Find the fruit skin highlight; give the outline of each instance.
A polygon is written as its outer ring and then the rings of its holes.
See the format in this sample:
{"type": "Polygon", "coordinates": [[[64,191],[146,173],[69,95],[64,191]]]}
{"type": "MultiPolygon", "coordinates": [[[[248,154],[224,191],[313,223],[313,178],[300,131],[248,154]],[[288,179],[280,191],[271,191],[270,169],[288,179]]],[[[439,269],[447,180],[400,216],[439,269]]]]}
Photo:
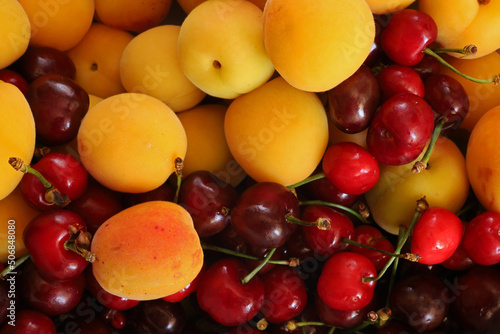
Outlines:
{"type": "Polygon", "coordinates": [[[195,279],[202,267],[204,257],[199,238],[194,228],[193,222],[188,212],[179,205],[172,202],[162,201],[151,201],[135,205],[122,211],[110,218],[99,227],[92,239],[91,250],[98,258],[93,264],[93,272],[96,279],[103,288],[110,293],[120,297],[136,300],[150,300],[160,298],[177,292],[195,279]]]}
{"type": "Polygon", "coordinates": [[[0,54],[0,70],[10,65],[24,54],[29,44],[31,33],[31,25],[28,16],[18,1],[12,0],[0,0],[0,22],[2,22],[0,29],[0,44],[2,51],[0,54]]]}

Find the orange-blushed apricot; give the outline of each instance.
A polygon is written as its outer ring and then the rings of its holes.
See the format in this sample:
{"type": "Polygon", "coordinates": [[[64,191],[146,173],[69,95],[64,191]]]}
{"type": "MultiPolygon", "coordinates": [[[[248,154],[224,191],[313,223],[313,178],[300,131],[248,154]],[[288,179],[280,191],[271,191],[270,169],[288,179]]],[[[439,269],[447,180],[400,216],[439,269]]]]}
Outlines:
{"type": "Polygon", "coordinates": [[[416,0],[396,0],[392,1],[382,0],[366,0],[371,10],[375,14],[386,14],[395,12],[406,8],[412,4],[416,0]]]}

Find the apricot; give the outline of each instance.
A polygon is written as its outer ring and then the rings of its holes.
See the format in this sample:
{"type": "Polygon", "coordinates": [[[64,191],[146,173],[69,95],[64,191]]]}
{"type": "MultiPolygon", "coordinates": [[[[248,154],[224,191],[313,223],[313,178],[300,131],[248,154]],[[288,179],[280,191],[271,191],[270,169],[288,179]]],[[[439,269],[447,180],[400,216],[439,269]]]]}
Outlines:
{"type": "MultiPolygon", "coordinates": [[[[203,2],[207,1],[208,0],[177,0],[178,3],[182,9],[186,14],[188,14],[197,6],[203,2]]],[[[267,0],[247,0],[249,1],[256,5],[262,10],[263,10],[267,0]]]]}
{"type": "Polygon", "coordinates": [[[184,163],[183,175],[186,176],[195,171],[200,170],[206,170],[213,173],[222,180],[235,186],[247,175],[235,160],[230,151],[224,133],[224,120],[227,106],[216,104],[207,104],[198,106],[186,111],[177,114],[186,132],[188,147],[184,163]]]}
{"type": "Polygon", "coordinates": [[[366,0],[373,14],[386,14],[395,12],[406,8],[412,4],[416,0],[398,0],[394,1],[380,0],[366,0]]]}
{"type": "Polygon", "coordinates": [[[93,272],[98,282],[106,291],[121,297],[136,300],[148,300],[157,299],[177,292],[185,287],[197,276],[203,265],[203,251],[191,217],[187,211],[179,205],[172,202],[162,201],[150,201],[133,206],[116,214],[103,223],[98,229],[92,239],[91,250],[98,258],[93,264],[93,272]]]}
{"type": "Polygon", "coordinates": [[[103,100],[90,109],[83,119],[77,136],[78,144],[78,150],[82,163],[91,175],[104,186],[116,191],[135,193],[150,191],[162,185],[174,171],[176,158],[184,159],[187,148],[187,141],[184,129],[176,114],[166,105],[159,100],[148,95],[135,93],[122,93],[103,100]]]}
{"type": "Polygon", "coordinates": [[[498,130],[498,125],[500,121],[500,104],[485,113],[477,123],[470,136],[467,148],[466,159],[466,166],[472,189],[477,198],[485,209],[500,212],[500,148],[497,143],[500,138],[500,134],[498,130]]]}
{"type": "Polygon", "coordinates": [[[0,22],[3,22],[0,26],[0,44],[2,51],[0,54],[0,69],[7,67],[22,56],[28,47],[31,34],[30,23],[28,16],[18,1],[12,0],[0,0],[0,22]]]}
{"type": "Polygon", "coordinates": [[[21,172],[14,170],[8,161],[10,157],[17,157],[29,163],[32,159],[35,147],[36,136],[34,119],[29,104],[19,89],[14,85],[0,81],[0,112],[0,151],[0,200],[9,195],[16,187],[19,183],[23,175],[21,172]]]}
{"type": "MultiPolygon", "coordinates": [[[[457,74],[451,70],[445,67],[441,67],[441,72],[451,76],[458,80],[464,88],[469,98],[469,110],[461,125],[461,127],[471,132],[475,125],[482,115],[492,108],[500,104],[500,86],[493,83],[476,83],[457,74]]],[[[444,57],[450,64],[461,72],[472,77],[485,80],[500,74],[500,53],[493,52],[482,57],[473,59],[462,59],[451,57],[444,57]]]]}
{"type": "Polygon", "coordinates": [[[125,89],[129,92],[141,92],[160,99],[176,112],[190,109],[198,104],[207,95],[194,85],[184,74],[179,64],[177,56],[177,44],[180,26],[172,25],[164,25],[152,28],[136,36],[126,47],[123,52],[120,63],[120,78],[125,89]]]}
{"type": "Polygon", "coordinates": [[[226,139],[231,152],[234,157],[247,174],[257,181],[268,181],[289,185],[301,181],[313,172],[322,158],[328,143],[328,123],[325,108],[315,93],[303,91],[293,87],[282,78],[278,77],[249,93],[236,98],[230,105],[226,113],[224,128],[226,139]]]}
{"type": "Polygon", "coordinates": [[[69,1],[65,0],[19,0],[29,18],[31,25],[31,34],[30,45],[50,47],[63,51],[65,51],[77,45],[87,32],[93,21],[95,8],[93,0],[73,0],[69,1]]]}
{"type": "Polygon", "coordinates": [[[131,33],[118,29],[110,27],[100,23],[93,23],[86,34],[76,46],[67,51],[68,56],[73,60],[76,68],[76,76],[75,80],[90,94],[103,98],[125,92],[120,77],[120,59],[125,48],[134,37],[131,33]]]}
{"type": "Polygon", "coordinates": [[[167,16],[171,6],[172,0],[144,0],[140,1],[134,0],[95,0],[95,8],[96,18],[101,22],[108,26],[119,29],[139,33],[159,25],[167,16]]]}
{"type": "Polygon", "coordinates": [[[23,241],[23,233],[26,226],[32,219],[40,213],[40,212],[28,205],[23,196],[19,186],[17,186],[8,196],[0,200],[0,262],[5,263],[9,260],[13,260],[12,255],[16,258],[23,256],[28,252],[23,241]],[[9,255],[9,244],[15,245],[15,254],[13,249],[9,255]]]}
{"type": "Polygon", "coordinates": [[[308,91],[320,92],[329,90],[353,74],[362,64],[368,55],[374,42],[375,32],[375,26],[373,14],[365,0],[353,0],[349,1],[335,0],[318,0],[314,1],[292,0],[268,0],[264,10],[264,42],[266,50],[274,66],[280,75],[289,83],[296,88],[308,91]]]}

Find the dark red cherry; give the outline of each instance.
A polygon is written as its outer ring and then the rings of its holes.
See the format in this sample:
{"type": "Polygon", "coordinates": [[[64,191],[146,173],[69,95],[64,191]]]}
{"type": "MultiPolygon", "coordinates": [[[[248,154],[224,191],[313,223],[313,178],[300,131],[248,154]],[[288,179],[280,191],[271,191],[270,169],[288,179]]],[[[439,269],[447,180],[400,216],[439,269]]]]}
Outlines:
{"type": "Polygon", "coordinates": [[[284,245],[297,226],[287,221],[288,214],[294,217],[299,217],[299,202],[295,195],[286,187],[280,184],[272,182],[260,182],[248,188],[240,195],[237,202],[231,211],[231,224],[237,233],[241,235],[247,242],[255,246],[263,248],[276,248],[284,245]]]}
{"type": "Polygon", "coordinates": [[[482,265],[492,265],[500,263],[500,213],[492,211],[486,211],[476,216],[466,225],[463,237],[463,246],[466,252],[475,263],[482,265]]]}
{"type": "Polygon", "coordinates": [[[186,324],[187,319],[184,309],[180,303],[170,303],[161,299],[157,299],[148,301],[143,301],[138,305],[127,312],[127,322],[126,329],[131,333],[156,334],[181,334],[186,324]]]}
{"type": "Polygon", "coordinates": [[[332,203],[337,204],[348,207],[352,207],[359,199],[360,195],[347,194],[341,191],[336,187],[325,177],[309,182],[297,188],[297,193],[303,196],[309,200],[318,200],[332,203]]]}
{"type": "MultiPolygon", "coordinates": [[[[266,259],[272,249],[262,248],[250,245],[247,250],[247,254],[256,257],[260,259],[266,259]]],[[[271,257],[271,260],[277,261],[282,260],[287,260],[287,250],[285,246],[277,247],[271,257]]],[[[277,264],[267,263],[258,271],[257,275],[262,275],[267,273],[273,269],[277,264]]],[[[250,270],[254,269],[261,264],[261,260],[245,259],[245,263],[250,270]]]]}
{"type": "Polygon", "coordinates": [[[15,86],[26,96],[28,89],[28,85],[29,85],[27,81],[22,75],[15,71],[8,69],[1,69],[0,72],[0,80],[14,85],[15,86]]]}
{"type": "Polygon", "coordinates": [[[367,57],[364,62],[364,64],[371,68],[379,64],[381,60],[383,55],[383,51],[381,45],[381,34],[383,30],[387,25],[389,21],[390,16],[385,14],[374,14],[375,30],[375,38],[369,53],[367,57]]]}
{"type": "Polygon", "coordinates": [[[36,47],[30,46],[22,56],[16,61],[15,65],[28,82],[30,82],[43,75],[52,73],[59,74],[74,80],[76,75],[76,69],[74,63],[67,53],[50,47],[36,47]]]}
{"type": "Polygon", "coordinates": [[[360,132],[366,129],[374,116],[379,105],[380,97],[379,85],[375,76],[371,70],[367,65],[362,65],[355,73],[327,93],[328,101],[328,110],[335,125],[342,131],[348,133],[355,133],[360,132]]]}
{"type": "Polygon", "coordinates": [[[393,96],[383,103],[373,120],[368,129],[367,138],[367,146],[369,151],[379,162],[389,165],[401,165],[406,164],[414,160],[420,155],[431,136],[434,128],[434,117],[432,109],[424,99],[410,93],[401,93],[393,96]]]}
{"type": "Polygon", "coordinates": [[[435,74],[439,74],[441,70],[442,66],[440,62],[434,57],[430,55],[426,54],[425,54],[421,61],[415,65],[411,66],[411,68],[417,72],[419,74],[423,81],[425,81],[430,75],[435,74]]]}
{"type": "Polygon", "coordinates": [[[44,145],[52,146],[65,144],[76,138],[81,122],[89,107],[89,94],[75,81],[59,74],[46,74],[39,77],[30,83],[26,96],[34,117],[37,139],[38,142],[44,145]]]}
{"type": "MultiPolygon", "coordinates": [[[[386,252],[393,253],[395,249],[394,245],[390,242],[388,238],[382,234],[381,230],[374,226],[370,225],[360,225],[356,227],[352,237],[352,240],[357,242],[386,252]]],[[[362,254],[371,260],[377,270],[378,271],[382,269],[389,260],[390,256],[375,250],[353,245],[349,245],[348,250],[362,254]]]]}
{"type": "Polygon", "coordinates": [[[7,323],[3,325],[0,329],[0,334],[56,334],[56,327],[52,319],[48,316],[38,311],[33,310],[29,309],[22,309],[17,311],[16,310],[15,319],[11,324],[7,323]]]}
{"type": "Polygon", "coordinates": [[[393,64],[383,68],[378,74],[377,78],[380,88],[381,100],[385,101],[392,96],[404,92],[411,93],[423,98],[425,94],[425,89],[424,84],[419,74],[413,69],[411,67],[397,64],[393,64]]]}
{"type": "Polygon", "coordinates": [[[383,31],[381,35],[381,46],[386,55],[395,62],[402,65],[411,66],[415,65],[421,61],[424,55],[424,49],[433,43],[437,37],[437,26],[431,16],[421,11],[414,9],[404,9],[393,14],[388,25],[383,31]]]}

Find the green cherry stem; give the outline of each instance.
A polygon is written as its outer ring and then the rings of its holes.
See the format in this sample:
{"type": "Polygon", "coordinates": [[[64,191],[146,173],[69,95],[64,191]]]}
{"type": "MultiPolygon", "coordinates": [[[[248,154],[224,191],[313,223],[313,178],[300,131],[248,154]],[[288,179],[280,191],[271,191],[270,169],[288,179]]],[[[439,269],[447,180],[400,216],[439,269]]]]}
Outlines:
{"type": "Polygon", "coordinates": [[[302,328],[306,326],[317,326],[332,327],[332,326],[323,322],[317,321],[297,321],[293,319],[286,322],[283,327],[284,327],[287,332],[292,332],[299,328],[302,328]]]}
{"type": "Polygon", "coordinates": [[[315,174],[297,183],[287,186],[288,189],[294,189],[298,187],[306,184],[319,179],[326,177],[325,173],[324,172],[320,172],[320,173],[315,174]]]}
{"type": "MultiPolygon", "coordinates": [[[[388,291],[386,299],[386,307],[389,307],[389,297],[396,280],[397,269],[399,262],[399,258],[396,258],[394,261],[391,273],[390,281],[389,282],[388,291]]],[[[397,242],[397,246],[398,248],[401,244],[405,233],[405,229],[401,228],[400,227],[397,242]]]]}
{"type": "Polygon", "coordinates": [[[325,218],[318,218],[316,221],[312,222],[305,221],[295,217],[292,214],[288,213],[285,217],[287,222],[293,223],[298,225],[316,227],[321,230],[326,230],[330,229],[331,225],[329,219],[325,218]]]}
{"type": "Polygon", "coordinates": [[[464,57],[471,56],[477,53],[477,46],[471,44],[461,48],[445,48],[433,49],[432,51],[435,53],[455,53],[462,54],[464,57]]]}
{"type": "Polygon", "coordinates": [[[28,253],[20,257],[12,264],[7,265],[0,273],[0,278],[4,280],[5,276],[12,272],[27,260],[30,258],[30,254],[28,253]]]}
{"type": "Polygon", "coordinates": [[[241,283],[244,284],[248,283],[269,261],[272,256],[276,250],[276,248],[272,248],[274,249],[271,249],[265,259],[259,263],[259,265],[241,280],[241,283]]]}
{"type": "Polygon", "coordinates": [[[420,259],[418,255],[410,253],[400,254],[393,253],[382,250],[365,244],[360,243],[348,238],[342,236],[341,241],[347,244],[360,247],[371,250],[376,251],[389,256],[398,258],[399,259],[405,259],[413,262],[417,262],[420,259]]]}
{"type": "Polygon", "coordinates": [[[341,205],[329,202],[317,200],[311,200],[309,201],[301,201],[300,200],[299,205],[320,205],[327,206],[342,210],[348,212],[353,215],[357,217],[362,223],[366,224],[367,222],[366,220],[361,214],[354,210],[348,207],[341,205]]]}
{"type": "Polygon", "coordinates": [[[422,159],[416,162],[415,163],[412,169],[412,173],[420,173],[428,167],[428,163],[436,142],[440,135],[442,131],[444,125],[447,120],[445,117],[440,117],[434,128],[431,139],[422,159]]]}

